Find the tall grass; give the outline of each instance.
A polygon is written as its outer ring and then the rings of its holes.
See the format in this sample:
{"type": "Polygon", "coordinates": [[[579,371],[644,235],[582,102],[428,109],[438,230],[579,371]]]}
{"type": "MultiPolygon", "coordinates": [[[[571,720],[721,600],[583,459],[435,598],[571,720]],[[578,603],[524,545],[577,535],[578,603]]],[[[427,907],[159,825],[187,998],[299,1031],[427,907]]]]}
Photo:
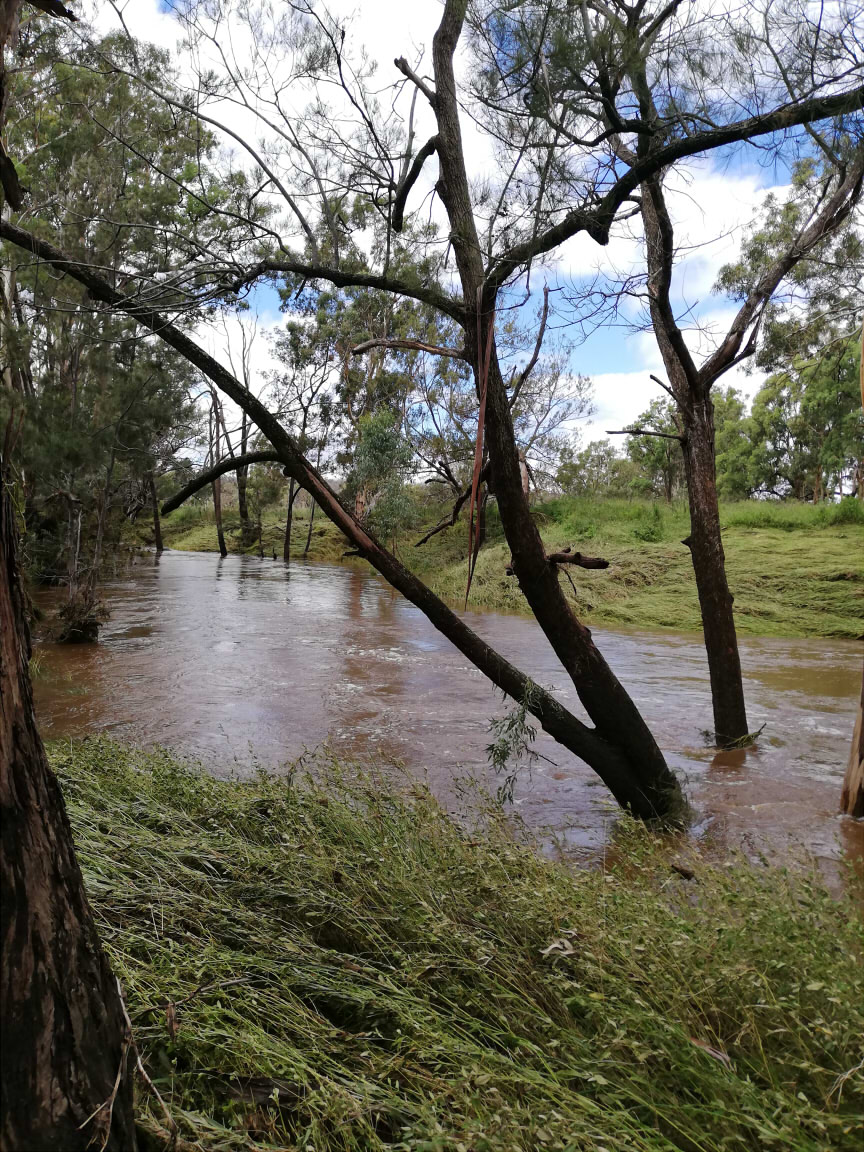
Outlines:
{"type": "MultiPolygon", "coordinates": [[[[623,821],[608,871],[578,871],[542,858],[524,834],[490,808],[467,830],[446,817],[422,787],[400,792],[393,780],[333,763],[318,763],[314,779],[259,777],[251,783],[218,780],[185,767],[165,752],[144,754],[98,739],[53,749],[91,899],[115,972],[120,976],[144,1062],[179,1125],[184,1147],[197,1149],[410,1150],[417,1152],[532,1152],[536,1149],[603,1152],[748,1152],[759,1148],[821,1152],[860,1149],[864,1007],[861,927],[853,896],[833,898],[814,870],[786,871],[734,860],[729,867],[711,865],[683,846],[692,882],[669,868],[675,846],[623,821]]],[[[165,1133],[161,1112],[143,1092],[139,1099],[141,1125],[151,1134],[165,1133]]]]}

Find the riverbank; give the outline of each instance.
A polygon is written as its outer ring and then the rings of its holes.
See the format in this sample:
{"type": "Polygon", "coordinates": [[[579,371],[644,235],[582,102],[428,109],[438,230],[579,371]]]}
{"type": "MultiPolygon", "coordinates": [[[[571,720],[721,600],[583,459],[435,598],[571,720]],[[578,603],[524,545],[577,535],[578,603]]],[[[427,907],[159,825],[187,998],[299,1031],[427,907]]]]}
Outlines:
{"type": "MultiPolygon", "coordinates": [[[[721,506],[728,574],[735,599],[736,621],[741,635],[862,639],[864,630],[864,505],[850,499],[840,505],[820,506],[751,501],[721,506]]],[[[566,593],[589,624],[700,631],[701,623],[689,552],[681,542],[690,530],[685,504],[661,505],[648,502],[564,497],[535,506],[537,522],[548,551],[568,545],[611,561],[607,571],[569,570],[563,579],[566,593]]],[[[401,558],[451,604],[462,604],[466,582],[467,527],[461,522],[417,548],[413,545],[442,515],[444,507],[417,499],[414,521],[396,544],[401,558]]],[[[524,614],[527,608],[515,580],[504,573],[509,555],[494,508],[489,515],[488,543],[480,553],[471,593],[471,606],[524,614]]],[[[182,550],[216,550],[212,509],[200,504],[187,506],[164,520],[166,546],[182,550]]],[[[313,525],[309,559],[338,561],[349,544],[318,512],[313,525]]],[[[281,556],[285,510],[273,504],[261,514],[265,554],[281,556]]],[[[299,509],[295,518],[293,553],[301,555],[307,538],[308,510],[299,509]]],[[[230,509],[226,518],[230,549],[238,550],[239,534],[230,509]]]]}
{"type": "MultiPolygon", "coordinates": [[[[445,816],[425,789],[333,763],[316,764],[317,783],[302,775],[237,783],[189,770],[165,752],[144,754],[103,739],[55,746],[50,754],[66,797],[82,868],[103,941],[122,985],[145,1066],[178,1124],[182,1150],[277,1149],[505,1152],[536,1149],[743,1152],[759,1147],[811,1151],[857,1149],[864,1099],[859,1040],[864,1031],[864,974],[858,893],[833,897],[814,870],[769,868],[738,858],[712,866],[684,840],[670,842],[622,820],[606,871],[576,870],[540,857],[529,835],[489,805],[469,832],[445,816]]],[[[140,1123],[160,1148],[167,1124],[159,1105],[139,1086],[140,1123]]]]}

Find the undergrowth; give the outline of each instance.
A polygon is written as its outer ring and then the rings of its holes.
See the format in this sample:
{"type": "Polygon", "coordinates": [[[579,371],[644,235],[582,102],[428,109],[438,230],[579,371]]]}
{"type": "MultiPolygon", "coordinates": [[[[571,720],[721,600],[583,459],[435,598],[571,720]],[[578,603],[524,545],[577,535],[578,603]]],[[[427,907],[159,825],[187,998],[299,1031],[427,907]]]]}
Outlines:
{"type": "MultiPolygon", "coordinates": [[[[760,1148],[806,1152],[861,1149],[864,994],[860,924],[852,896],[834,898],[814,871],[768,868],[736,858],[728,867],[710,865],[688,848],[622,820],[608,871],[577,871],[539,856],[526,833],[491,806],[468,828],[448,819],[425,790],[334,763],[317,762],[313,775],[225,782],[184,766],[166,752],[139,753],[104,739],[53,748],[99,930],[123,989],[144,1063],[180,1127],[180,1148],[452,1152],[534,1152],[539,1149],[603,1152],[747,1152],[760,1148]],[[669,868],[683,852],[692,881],[669,868]]],[[[166,1124],[157,1104],[139,1088],[140,1123],[157,1146],[166,1124]]]]}

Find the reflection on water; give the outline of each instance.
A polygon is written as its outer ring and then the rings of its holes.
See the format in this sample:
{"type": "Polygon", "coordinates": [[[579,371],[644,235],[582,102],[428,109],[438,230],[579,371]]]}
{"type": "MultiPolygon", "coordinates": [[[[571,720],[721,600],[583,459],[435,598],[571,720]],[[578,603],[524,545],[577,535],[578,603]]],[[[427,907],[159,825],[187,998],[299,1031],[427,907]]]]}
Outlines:
{"type": "MultiPolygon", "coordinates": [[[[112,615],[97,646],[43,645],[45,674],[35,685],[42,730],[47,739],[105,731],[141,743],[160,743],[201,758],[213,772],[248,772],[254,762],[275,768],[324,742],[358,760],[397,759],[424,776],[443,800],[452,798],[455,780],[469,772],[488,780],[485,752],[490,717],[505,710],[499,694],[415,609],[372,573],[326,564],[295,562],[290,566],[258,558],[171,552],[144,560],[104,590],[112,615]]],[[[747,639],[741,645],[751,726],[766,725],[757,749],[719,753],[704,744],[710,716],[707,670],[699,636],[666,632],[597,632],[600,648],[643,711],[673,767],[686,778],[701,834],[720,843],[743,843],[753,850],[777,852],[792,842],[827,857],[864,851],[864,826],[836,817],[836,805],[851,734],[861,670],[861,646],[840,641],[747,639]]],[[[598,846],[615,816],[615,807],[590,769],[541,734],[536,749],[544,756],[517,789],[517,810],[531,824],[553,828],[572,847],[598,846]]],[[[578,702],[547,641],[531,619],[490,613],[468,613],[465,618],[483,637],[578,712],[578,702]]]]}

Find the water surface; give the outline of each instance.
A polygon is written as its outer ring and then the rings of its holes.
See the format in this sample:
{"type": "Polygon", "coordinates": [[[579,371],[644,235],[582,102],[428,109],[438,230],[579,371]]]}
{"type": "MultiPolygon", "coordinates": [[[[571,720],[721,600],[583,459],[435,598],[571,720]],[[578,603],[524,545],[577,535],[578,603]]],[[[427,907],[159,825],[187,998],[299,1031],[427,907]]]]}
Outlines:
{"type": "MultiPolygon", "coordinates": [[[[367,762],[398,760],[427,780],[444,802],[456,804],[462,779],[470,775],[492,783],[486,763],[489,719],[506,711],[500,695],[419,612],[373,573],[351,566],[275,561],[171,551],[145,558],[103,590],[111,615],[98,646],[43,645],[43,674],[36,682],[39,717],[46,739],[104,732],[142,744],[162,744],[200,759],[215,773],[249,773],[256,763],[275,770],[327,741],[334,750],[367,762]]],[[[864,852],[864,826],[835,815],[861,678],[861,645],[846,641],[747,639],[741,642],[750,727],[765,727],[756,749],[718,755],[704,741],[711,714],[704,649],[694,633],[594,630],[604,655],[641,708],[673,768],[683,776],[697,814],[696,833],[723,849],[729,842],[774,855],[801,844],[825,859],[864,852]]],[[[593,849],[604,843],[617,810],[590,769],[541,733],[535,746],[542,757],[516,787],[516,808],[530,824],[550,828],[572,849],[593,849]]],[[[582,716],[575,693],[534,620],[518,616],[468,612],[465,620],[483,637],[582,716]]]]}

